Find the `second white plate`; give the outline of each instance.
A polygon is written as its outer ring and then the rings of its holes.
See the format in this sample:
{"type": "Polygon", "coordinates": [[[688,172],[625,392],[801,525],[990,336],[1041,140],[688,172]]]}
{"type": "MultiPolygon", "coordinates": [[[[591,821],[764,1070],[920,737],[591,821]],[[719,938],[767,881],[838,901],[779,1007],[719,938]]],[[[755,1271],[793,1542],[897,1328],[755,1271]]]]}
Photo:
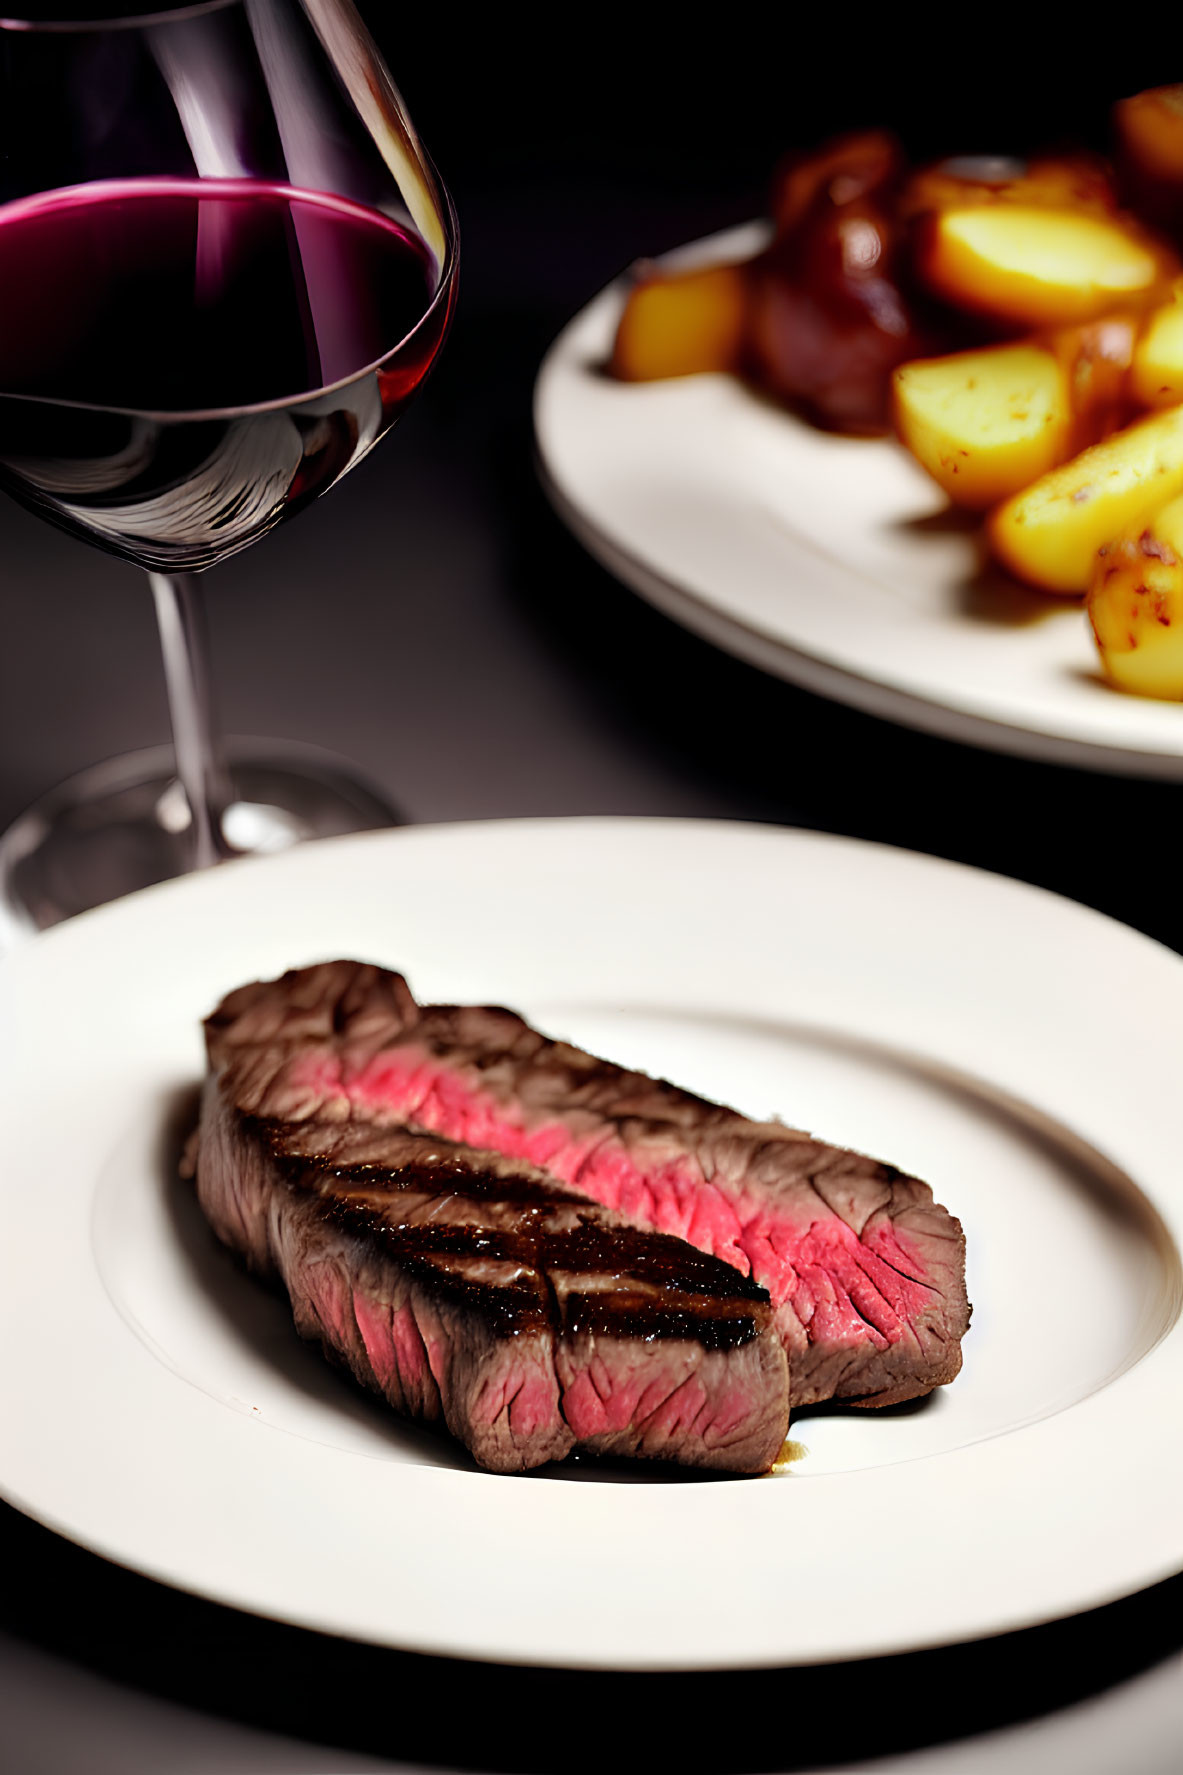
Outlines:
{"type": "MultiPolygon", "coordinates": [[[[897,444],[820,433],[725,376],[706,375],[644,385],[617,383],[602,373],[626,291],[623,279],[599,295],[561,334],[543,364],[535,393],[535,429],[544,484],[571,530],[611,571],[684,626],[762,668],[831,698],[950,738],[1093,769],[1177,779],[1183,776],[1183,706],[1123,695],[1107,686],[1080,605],[1027,593],[983,562],[975,523],[947,513],[943,496],[897,444]]],[[[754,224],[671,254],[672,264],[743,256],[759,248],[765,231],[754,224]]]]}

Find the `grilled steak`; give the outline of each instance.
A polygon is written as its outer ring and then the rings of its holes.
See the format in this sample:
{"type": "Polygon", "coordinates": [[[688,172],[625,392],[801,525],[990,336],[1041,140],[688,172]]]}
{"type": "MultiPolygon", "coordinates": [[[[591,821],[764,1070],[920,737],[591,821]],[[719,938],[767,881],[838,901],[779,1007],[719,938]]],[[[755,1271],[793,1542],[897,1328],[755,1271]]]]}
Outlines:
{"type": "Polygon", "coordinates": [[[543,1036],[510,1011],[492,1007],[419,1006],[401,976],[359,963],[335,961],[232,992],[206,1025],[211,1061],[232,1080],[233,1103],[245,1114],[285,1121],[414,1131],[538,1168],[558,1187],[611,1209],[635,1228],[673,1236],[719,1259],[769,1293],[777,1334],[788,1356],[793,1405],[835,1398],[882,1405],[920,1396],[957,1375],[968,1318],[962,1228],[922,1183],[892,1167],[776,1123],[758,1123],[643,1074],[628,1071],[543,1036]]]}
{"type": "Polygon", "coordinates": [[[766,1292],[730,1266],[665,1233],[639,1230],[525,1162],[356,1115],[325,1119],[290,1101],[284,1063],[301,1043],[306,975],[291,982],[291,1019],[281,1033],[271,1018],[234,1013],[235,994],[210,1023],[210,1065],[196,1147],[198,1199],[217,1233],[258,1272],[278,1274],[288,1290],[298,1328],[406,1415],[445,1424],[489,1470],[516,1473],[575,1451],[661,1458],[738,1472],[763,1472],[777,1457],[789,1424],[787,1365],[766,1292]]]}

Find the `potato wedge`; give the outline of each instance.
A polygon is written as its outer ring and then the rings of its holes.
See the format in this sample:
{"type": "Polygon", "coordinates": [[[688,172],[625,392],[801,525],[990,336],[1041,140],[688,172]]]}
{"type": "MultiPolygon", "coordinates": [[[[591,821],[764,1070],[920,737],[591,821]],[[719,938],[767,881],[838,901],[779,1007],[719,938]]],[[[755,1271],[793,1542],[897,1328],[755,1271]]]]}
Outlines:
{"type": "Polygon", "coordinates": [[[1153,310],[1147,318],[1134,349],[1129,381],[1130,397],[1140,406],[1151,409],[1183,403],[1183,285],[1178,285],[1170,302],[1153,310]]]}
{"type": "Polygon", "coordinates": [[[1168,275],[1169,254],[1129,222],[1082,211],[999,202],[936,213],[920,220],[916,244],[916,264],[919,275],[933,293],[959,307],[1009,325],[1038,328],[1093,319],[1107,309],[1142,298],[1149,301],[1168,275]]]}
{"type": "Polygon", "coordinates": [[[1121,688],[1144,696],[1183,701],[1183,501],[1180,497],[1166,506],[1144,525],[1131,528],[1098,551],[1087,597],[1087,609],[1102,662],[1111,680],[1121,688]]]}
{"type": "Polygon", "coordinates": [[[617,330],[609,367],[614,376],[626,381],[648,381],[711,371],[725,372],[736,369],[744,335],[748,278],[744,264],[727,263],[676,273],[642,273],[628,295],[617,330]]]}
{"type": "Polygon", "coordinates": [[[1051,350],[1038,344],[1024,342],[906,363],[893,374],[893,417],[899,438],[957,506],[983,510],[1026,486],[1073,453],[1075,432],[1068,371],[1051,350]]]}
{"type": "Polygon", "coordinates": [[[1012,495],[1115,428],[1126,413],[1128,374],[1140,317],[1122,314],[1022,341],[905,363],[893,375],[893,417],[896,433],[956,505],[983,510],[1012,495]]]}
{"type": "Polygon", "coordinates": [[[998,559],[1017,576],[1043,589],[1061,593],[1083,593],[1088,587],[1097,550],[1127,529],[1142,525],[1160,508],[1183,493],[1183,410],[1183,406],[1153,414],[1097,443],[1053,470],[996,508],[987,521],[987,536],[998,559]]]}

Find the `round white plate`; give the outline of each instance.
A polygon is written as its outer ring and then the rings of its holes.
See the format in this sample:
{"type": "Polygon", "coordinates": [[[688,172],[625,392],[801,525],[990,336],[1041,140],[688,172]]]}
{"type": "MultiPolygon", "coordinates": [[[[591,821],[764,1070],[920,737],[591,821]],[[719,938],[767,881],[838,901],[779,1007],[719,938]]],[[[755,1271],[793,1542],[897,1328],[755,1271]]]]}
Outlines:
{"type": "Polygon", "coordinates": [[[428,828],[332,841],[166,885],[63,925],[0,960],[0,1251],[0,1489],[11,1502],[88,1547],[167,1582],[255,1612],[391,1646],[512,1661],[638,1669],[736,1667],[848,1657],[953,1641],[1059,1616],[1129,1592],[1183,1567],[1183,1344],[1179,1251],[1183,1236],[1183,961],[1122,926],[1040,891],[938,861],[836,838],[724,823],[574,819],[428,828]],[[450,1440],[406,1425],[359,1393],[292,1332],[287,1310],[216,1247],[175,1173],[169,1124],[202,1067],[198,1020],[235,983],[338,954],[402,968],[421,998],[510,1002],[548,1028],[762,1116],[771,1113],[919,1172],[966,1224],[973,1317],[959,1380],[915,1409],[800,1413],[792,1433],[809,1451],[787,1471],[764,1479],[680,1478],[664,1470],[559,1466],[523,1479],[483,1475],[450,1440]]]}
{"type": "MultiPolygon", "coordinates": [[[[602,373],[625,294],[622,279],[600,294],[559,336],[542,366],[535,394],[535,428],[542,481],[570,529],[612,572],[673,618],[721,647],[806,688],[876,714],[958,740],[1094,769],[1177,779],[1183,776],[1183,706],[1124,695],[1105,683],[1084,612],[1077,603],[1026,591],[982,560],[977,521],[948,513],[944,496],[895,442],[835,436],[809,427],[728,376],[704,375],[648,384],[620,384],[602,373]]],[[[670,255],[672,264],[741,257],[758,249],[765,231],[753,224],[670,255]]]]}

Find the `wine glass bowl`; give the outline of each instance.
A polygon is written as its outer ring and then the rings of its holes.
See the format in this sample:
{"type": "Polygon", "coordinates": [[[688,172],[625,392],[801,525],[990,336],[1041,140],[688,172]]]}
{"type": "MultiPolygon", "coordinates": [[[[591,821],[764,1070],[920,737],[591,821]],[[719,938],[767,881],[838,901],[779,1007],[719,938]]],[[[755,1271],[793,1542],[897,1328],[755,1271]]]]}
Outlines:
{"type": "Polygon", "coordinates": [[[356,204],[252,180],[100,181],[9,204],[0,214],[0,483],[31,510],[91,543],[156,572],[202,571],[247,546],[325,491],[384,435],[426,373],[440,345],[448,314],[447,289],[431,290],[433,268],[416,236],[356,204]]]}
{"type": "Polygon", "coordinates": [[[0,840],[0,878],[11,922],[36,927],[105,898],[139,885],[187,866],[384,819],[382,803],[363,791],[343,795],[339,769],[294,762],[253,787],[259,819],[230,818],[237,794],[210,721],[197,575],[252,544],[326,491],[381,440],[426,377],[448,331],[455,299],[458,235],[453,207],[350,0],[211,0],[193,6],[126,8],[120,18],[100,17],[101,7],[55,1],[0,25],[0,486],[43,519],[148,571],[160,621],[177,768],[137,786],[121,765],[55,793],[0,840]],[[111,863],[116,849],[128,856],[127,820],[156,829],[134,867],[111,863]],[[117,779],[119,808],[98,806],[117,779]]]}

